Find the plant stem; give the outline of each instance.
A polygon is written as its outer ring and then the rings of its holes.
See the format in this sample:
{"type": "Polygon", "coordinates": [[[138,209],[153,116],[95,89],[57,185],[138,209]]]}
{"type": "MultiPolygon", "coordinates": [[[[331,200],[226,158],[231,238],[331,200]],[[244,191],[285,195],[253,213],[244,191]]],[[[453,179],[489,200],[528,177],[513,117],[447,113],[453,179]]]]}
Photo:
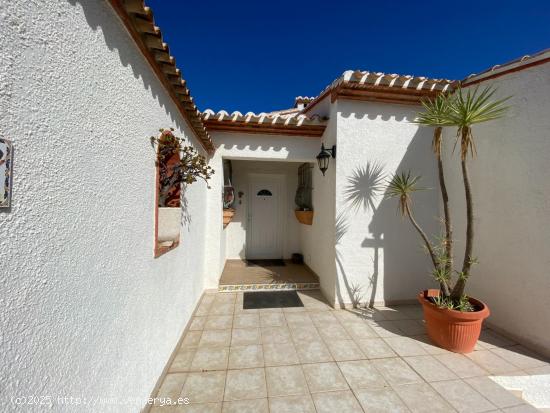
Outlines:
{"type": "MultiPolygon", "coordinates": [[[[435,269],[438,270],[440,267],[432,246],[426,234],[418,224],[416,221],[408,204],[405,204],[405,211],[410,220],[412,224],[420,235],[424,242],[428,251],[435,269]]],[[[440,282],[440,287],[446,296],[449,296],[449,288],[447,284],[443,282],[440,282]]]]}
{"type": "Polygon", "coordinates": [[[467,217],[466,242],[462,273],[454,287],[451,296],[454,299],[459,299],[463,296],[467,278],[468,278],[472,261],[472,256],[474,232],[473,223],[473,202],[469,177],[469,173],[465,157],[461,161],[462,172],[465,192],[467,217]]]}
{"type": "MultiPolygon", "coordinates": [[[[452,249],[453,245],[451,217],[449,205],[449,199],[444,176],[443,161],[441,156],[441,152],[442,126],[435,127],[434,136],[434,148],[436,152],[438,167],[439,181],[442,198],[444,212],[445,236],[445,250],[446,258],[445,271],[448,276],[450,276],[452,272],[453,262],[453,256],[452,249]]],[[[448,284],[446,283],[448,288],[448,284]]]]}

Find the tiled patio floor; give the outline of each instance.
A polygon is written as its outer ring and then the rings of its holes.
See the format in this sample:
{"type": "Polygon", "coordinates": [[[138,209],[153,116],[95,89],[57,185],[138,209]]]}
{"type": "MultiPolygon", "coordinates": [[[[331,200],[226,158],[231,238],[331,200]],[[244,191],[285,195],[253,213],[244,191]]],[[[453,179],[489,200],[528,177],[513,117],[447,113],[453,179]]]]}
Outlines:
{"type": "Polygon", "coordinates": [[[550,365],[521,346],[487,329],[483,333],[477,349],[469,355],[454,354],[431,345],[424,331],[420,306],[403,306],[366,310],[361,315],[345,310],[334,310],[325,303],[318,291],[299,292],[305,307],[262,310],[242,310],[242,293],[208,294],[203,297],[181,346],[158,393],[158,397],[188,397],[191,405],[153,407],[153,413],[186,412],[292,413],[309,412],[327,413],[366,412],[484,412],[489,411],[528,412],[537,410],[489,379],[488,375],[519,375],[550,374],[550,365]]]}

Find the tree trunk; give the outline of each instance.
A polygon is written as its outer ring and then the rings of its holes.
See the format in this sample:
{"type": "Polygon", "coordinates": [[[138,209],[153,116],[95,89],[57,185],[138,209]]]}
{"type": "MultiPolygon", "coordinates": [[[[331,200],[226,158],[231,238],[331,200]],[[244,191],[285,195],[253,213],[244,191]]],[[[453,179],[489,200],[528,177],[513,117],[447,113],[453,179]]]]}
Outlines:
{"type": "MultiPolygon", "coordinates": [[[[407,204],[406,208],[406,212],[409,219],[414,227],[420,235],[424,242],[428,251],[435,269],[437,270],[441,267],[438,262],[432,246],[428,238],[425,233],[415,220],[411,210],[407,204]]],[[[449,296],[449,288],[446,283],[440,282],[440,287],[443,292],[445,296],[449,296]]]]}
{"type": "Polygon", "coordinates": [[[459,299],[464,295],[464,291],[467,279],[469,275],[472,261],[473,241],[474,237],[473,218],[473,203],[468,168],[464,157],[461,161],[462,172],[465,192],[467,217],[466,242],[462,273],[454,287],[451,296],[454,299],[459,299]]]}
{"type": "Polygon", "coordinates": [[[449,199],[445,181],[443,163],[441,155],[441,151],[442,127],[437,127],[434,132],[434,140],[439,141],[436,154],[437,158],[440,189],[442,198],[444,214],[445,236],[445,252],[447,261],[445,267],[446,273],[450,276],[452,272],[453,264],[453,256],[452,249],[453,243],[451,218],[449,204],[449,199]]]}

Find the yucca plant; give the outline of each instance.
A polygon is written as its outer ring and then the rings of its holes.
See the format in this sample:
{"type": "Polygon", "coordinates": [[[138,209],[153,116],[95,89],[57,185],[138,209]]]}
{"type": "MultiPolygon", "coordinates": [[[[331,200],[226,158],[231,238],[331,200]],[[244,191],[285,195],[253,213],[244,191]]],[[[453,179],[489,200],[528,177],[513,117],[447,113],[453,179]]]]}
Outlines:
{"type": "Polygon", "coordinates": [[[398,207],[402,215],[408,218],[421,237],[432,260],[434,278],[440,283],[441,295],[438,302],[441,306],[468,311],[473,310],[464,294],[465,286],[475,259],[473,252],[474,231],[473,222],[473,202],[467,161],[468,155],[475,158],[476,152],[475,143],[471,125],[501,118],[509,108],[504,104],[509,98],[493,100],[495,89],[488,87],[479,92],[477,88],[473,91],[464,91],[459,89],[452,95],[440,95],[433,100],[422,101],[425,111],[417,115],[415,122],[422,125],[435,127],[432,147],[438,162],[439,182],[443,200],[445,227],[445,233],[440,246],[433,243],[414,218],[411,195],[422,188],[418,186],[420,177],[405,173],[395,174],[389,181],[386,196],[399,199],[398,207]],[[459,275],[453,287],[451,277],[453,272],[452,229],[448,194],[446,188],[442,156],[442,146],[443,128],[447,126],[457,126],[457,138],[455,148],[460,141],[460,160],[465,191],[467,219],[466,238],[464,260],[460,271],[454,271],[459,275]]]}
{"type": "Polygon", "coordinates": [[[494,100],[495,88],[487,87],[480,92],[477,87],[473,92],[469,89],[465,91],[458,89],[450,102],[450,110],[446,118],[451,126],[457,126],[457,139],[455,146],[460,140],[460,151],[461,167],[465,192],[467,218],[466,239],[464,259],[462,269],[459,273],[459,277],[451,293],[451,300],[456,301],[463,297],[466,281],[470,275],[471,265],[476,261],[473,252],[474,232],[473,201],[467,162],[468,153],[473,159],[477,152],[474,137],[472,131],[472,125],[501,118],[509,108],[504,104],[510,97],[494,100]]]}
{"type": "Polygon", "coordinates": [[[421,237],[431,259],[434,268],[433,273],[434,277],[439,281],[441,290],[445,296],[449,296],[450,292],[448,284],[449,279],[448,274],[445,270],[444,265],[444,261],[440,256],[436,248],[432,243],[427,235],[415,219],[412,208],[412,200],[411,195],[415,192],[426,189],[418,186],[420,176],[411,176],[411,171],[393,175],[388,183],[388,187],[386,191],[386,196],[390,198],[399,198],[398,209],[402,217],[407,217],[421,237]]]}
{"type": "Polygon", "coordinates": [[[445,181],[442,153],[442,147],[443,127],[452,125],[450,118],[451,104],[451,96],[442,92],[433,99],[426,99],[421,101],[425,111],[418,114],[414,122],[421,125],[434,127],[432,143],[432,149],[436,157],[438,169],[438,176],[443,206],[445,233],[442,244],[444,249],[445,259],[444,269],[449,276],[452,272],[453,264],[453,249],[452,222],[450,212],[449,199],[445,181]]]}

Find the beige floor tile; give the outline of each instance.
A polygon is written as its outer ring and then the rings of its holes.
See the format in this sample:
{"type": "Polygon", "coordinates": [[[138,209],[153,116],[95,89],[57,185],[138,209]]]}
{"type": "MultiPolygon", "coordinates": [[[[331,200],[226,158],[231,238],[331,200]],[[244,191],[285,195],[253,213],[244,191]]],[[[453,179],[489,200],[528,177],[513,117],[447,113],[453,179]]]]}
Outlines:
{"type": "Polygon", "coordinates": [[[435,358],[431,355],[406,357],[403,359],[425,380],[429,382],[447,380],[453,380],[459,378],[455,374],[435,358]]]}
{"type": "Polygon", "coordinates": [[[404,336],[404,332],[400,330],[395,321],[391,321],[381,320],[383,321],[378,321],[371,325],[371,327],[378,337],[386,338],[393,337],[400,337],[404,336]]]}
{"type": "Polygon", "coordinates": [[[220,293],[215,295],[215,297],[213,301],[214,305],[219,304],[217,305],[229,303],[234,304],[236,300],[237,296],[237,293],[220,293]]]}
{"type": "Polygon", "coordinates": [[[496,407],[464,381],[460,380],[450,380],[452,381],[431,382],[432,387],[449,403],[459,412],[468,412],[475,413],[492,411],[496,409],[496,407]]]}
{"type": "Polygon", "coordinates": [[[211,372],[189,373],[189,374],[181,392],[181,397],[188,398],[191,403],[221,402],[223,398],[226,375],[226,371],[214,371],[216,372],[211,372]]]}
{"type": "Polygon", "coordinates": [[[333,362],[327,363],[306,364],[302,366],[310,392],[312,393],[319,392],[345,390],[350,389],[337,364],[333,362]]]}
{"type": "Polygon", "coordinates": [[[170,372],[184,372],[189,370],[192,361],[195,355],[196,349],[193,348],[181,350],[176,354],[169,369],[170,372]]]}
{"type": "Polygon", "coordinates": [[[214,303],[211,307],[208,313],[208,315],[233,315],[235,305],[230,303],[220,304],[218,305],[214,303]]]}
{"type": "Polygon", "coordinates": [[[549,364],[540,356],[520,345],[503,348],[496,348],[489,350],[503,359],[521,369],[527,369],[545,366],[549,364]]]}
{"type": "Polygon", "coordinates": [[[546,365],[541,367],[533,368],[526,369],[525,372],[530,375],[541,375],[546,374],[550,375],[550,365],[546,365]]]}
{"type": "Polygon", "coordinates": [[[283,326],[284,327],[271,327],[261,328],[261,341],[263,344],[278,343],[288,343],[292,341],[290,332],[288,328],[283,326]]]}
{"type": "Polygon", "coordinates": [[[270,413],[315,413],[315,408],[311,397],[308,393],[307,395],[289,396],[281,397],[269,398],[269,405],[270,413]]]}
{"type": "Polygon", "coordinates": [[[228,363],[229,347],[199,347],[196,352],[189,369],[193,371],[216,370],[222,370],[227,369],[228,363]]]}
{"type": "Polygon", "coordinates": [[[273,366],[290,365],[299,364],[299,359],[293,343],[273,343],[263,344],[264,356],[264,361],[266,366],[273,366]]]}
{"type": "Polygon", "coordinates": [[[376,308],[380,314],[381,313],[384,319],[387,320],[399,320],[410,319],[410,315],[409,315],[403,311],[401,311],[401,306],[393,306],[383,307],[381,306],[376,308]]]}
{"type": "Polygon", "coordinates": [[[284,316],[282,312],[275,312],[261,313],[260,311],[260,323],[261,327],[273,327],[282,326],[286,325],[286,321],[284,316]]]}
{"type": "Polygon", "coordinates": [[[261,314],[274,313],[283,313],[283,309],[281,308],[262,308],[264,309],[259,309],[259,313],[261,314]]]}
{"type": "Polygon", "coordinates": [[[489,350],[483,350],[479,351],[475,351],[466,355],[469,359],[473,361],[484,369],[488,371],[492,374],[499,374],[510,373],[518,370],[518,368],[506,361],[489,350]]]}
{"type": "Polygon", "coordinates": [[[500,408],[515,406],[524,403],[523,400],[517,397],[511,392],[507,390],[486,376],[470,378],[463,380],[467,383],[497,407],[500,408]]]}
{"type": "Polygon", "coordinates": [[[395,357],[396,353],[392,350],[384,340],[380,338],[372,338],[370,339],[365,339],[356,341],[359,347],[368,359],[384,358],[395,357]]]}
{"type": "Polygon", "coordinates": [[[422,321],[416,320],[396,320],[395,325],[407,336],[412,336],[421,335],[426,333],[426,328],[422,321]]]}
{"type": "Polygon", "coordinates": [[[392,385],[397,385],[422,382],[421,377],[415,372],[400,358],[386,358],[384,359],[379,359],[371,360],[371,362],[382,375],[385,379],[388,382],[392,385]]]}
{"type": "Polygon", "coordinates": [[[378,336],[374,330],[374,329],[369,326],[366,322],[342,322],[343,327],[352,338],[357,340],[364,339],[373,338],[377,338],[378,336]]]}
{"type": "Polygon", "coordinates": [[[227,372],[227,376],[224,400],[228,401],[248,399],[259,398],[263,398],[267,397],[267,393],[265,376],[265,372],[263,368],[255,368],[257,369],[230,370],[227,372]]]}
{"type": "Polygon", "coordinates": [[[204,325],[204,329],[208,330],[223,329],[232,329],[232,324],[233,316],[208,316],[204,325]]]}
{"type": "Polygon", "coordinates": [[[338,325],[340,324],[338,320],[334,315],[333,312],[327,311],[322,311],[318,312],[310,312],[309,314],[312,321],[317,327],[321,326],[325,326],[334,324],[338,325]]]}
{"type": "Polygon", "coordinates": [[[373,388],[365,389],[365,388],[354,390],[354,392],[365,412],[380,413],[405,413],[410,411],[393,390],[388,387],[384,388],[373,388]]]}
{"type": "Polygon", "coordinates": [[[202,331],[190,331],[188,332],[187,332],[183,340],[182,339],[181,347],[182,349],[186,348],[197,347],[199,344],[202,335],[202,331]]]}
{"type": "Polygon", "coordinates": [[[268,402],[266,398],[261,399],[243,400],[224,402],[223,405],[223,413],[269,413],[268,402]]]}
{"type": "Polygon", "coordinates": [[[283,307],[282,310],[284,314],[291,313],[302,312],[306,312],[306,308],[304,307],[283,307]]]}
{"type": "Polygon", "coordinates": [[[447,413],[455,411],[431,386],[426,383],[421,383],[409,384],[394,386],[394,389],[407,406],[412,412],[419,412],[434,413],[436,412],[447,413]]]}
{"type": "Polygon", "coordinates": [[[306,341],[321,340],[321,336],[319,334],[316,328],[312,325],[292,325],[288,327],[292,337],[292,338],[295,343],[300,342],[306,341]]]}
{"type": "Polygon", "coordinates": [[[451,352],[435,345],[425,333],[424,335],[414,336],[410,338],[414,340],[425,350],[427,354],[433,355],[444,354],[451,354],[451,352]]]}
{"type": "Polygon", "coordinates": [[[234,309],[234,315],[249,314],[260,314],[260,309],[244,309],[243,307],[243,303],[236,303],[234,309]]]}
{"type": "Polygon", "coordinates": [[[443,364],[455,374],[460,378],[466,378],[479,376],[483,376],[488,374],[488,372],[480,367],[475,363],[465,356],[461,354],[451,353],[436,355],[434,357],[443,364]]]}
{"type": "Polygon", "coordinates": [[[388,386],[388,384],[383,377],[369,360],[360,360],[358,361],[346,361],[337,363],[349,386],[354,390],[364,388],[375,388],[388,386]]]}
{"type": "Polygon", "coordinates": [[[259,313],[257,314],[238,314],[234,316],[233,328],[256,328],[260,327],[260,322],[259,313]]]}
{"type": "Polygon", "coordinates": [[[201,338],[199,344],[200,347],[207,346],[212,346],[210,347],[219,346],[229,346],[231,341],[231,329],[225,330],[203,330],[201,338]]]}
{"type": "Polygon", "coordinates": [[[427,352],[421,347],[417,341],[408,337],[389,337],[384,339],[389,346],[400,356],[403,357],[412,356],[427,355],[427,352]]]}
{"type": "Polygon", "coordinates": [[[244,346],[234,346],[230,348],[228,368],[231,369],[238,369],[260,367],[264,367],[264,363],[263,350],[262,345],[246,345],[244,346]]]}
{"type": "Polygon", "coordinates": [[[413,304],[415,305],[407,305],[399,306],[399,310],[403,313],[407,315],[410,319],[422,320],[423,318],[423,310],[421,305],[413,304]]]}
{"type": "Polygon", "coordinates": [[[323,340],[351,339],[351,336],[347,332],[342,325],[338,324],[328,324],[326,325],[318,325],[317,330],[323,340]]]}
{"type": "Polygon", "coordinates": [[[261,344],[261,334],[259,328],[247,328],[243,329],[232,329],[231,346],[243,345],[261,344]]]}
{"type": "Polygon", "coordinates": [[[207,316],[209,313],[212,306],[212,305],[211,301],[210,303],[201,303],[197,308],[194,314],[196,316],[207,316]]]}
{"type": "Polygon", "coordinates": [[[306,312],[293,312],[289,313],[284,313],[286,320],[286,321],[289,326],[289,327],[296,326],[302,326],[306,325],[309,326],[313,326],[313,323],[308,313],[306,312]]]}
{"type": "Polygon", "coordinates": [[[182,373],[170,373],[165,376],[164,380],[157,393],[157,397],[162,398],[166,398],[177,399],[180,394],[188,374],[182,373]]]}
{"type": "Polygon", "coordinates": [[[269,397],[309,394],[308,388],[301,366],[297,365],[293,366],[266,367],[266,373],[267,391],[269,397]]]}
{"type": "Polygon", "coordinates": [[[207,317],[203,316],[195,316],[197,317],[193,317],[189,326],[189,331],[193,331],[200,330],[204,329],[204,326],[206,322],[207,317]]]}
{"type": "Polygon", "coordinates": [[[348,391],[325,392],[312,394],[317,413],[355,413],[362,412],[362,409],[352,392],[348,390],[348,391]]]}
{"type": "Polygon", "coordinates": [[[222,402],[218,403],[210,403],[190,404],[179,407],[178,406],[176,411],[179,413],[222,413],[222,402]]]}
{"type": "Polygon", "coordinates": [[[333,312],[333,314],[341,323],[346,321],[349,322],[362,322],[366,319],[365,318],[361,312],[358,312],[353,310],[349,310],[345,309],[347,310],[337,310],[333,312]]]}
{"type": "Polygon", "coordinates": [[[510,346],[517,344],[513,341],[489,329],[483,329],[480,336],[479,340],[480,346],[486,349],[505,347],[510,346]]]}
{"type": "Polygon", "coordinates": [[[295,347],[298,355],[298,357],[301,363],[317,363],[333,361],[332,357],[329,350],[323,342],[319,340],[320,341],[311,341],[305,342],[295,343],[295,347]]]}
{"type": "Polygon", "coordinates": [[[358,360],[365,359],[366,357],[353,340],[325,340],[325,344],[327,345],[332,356],[335,361],[358,360]]]}
{"type": "Polygon", "coordinates": [[[523,404],[517,406],[504,408],[500,411],[507,413],[540,413],[540,410],[539,410],[532,406],[528,404],[523,404]]]}

